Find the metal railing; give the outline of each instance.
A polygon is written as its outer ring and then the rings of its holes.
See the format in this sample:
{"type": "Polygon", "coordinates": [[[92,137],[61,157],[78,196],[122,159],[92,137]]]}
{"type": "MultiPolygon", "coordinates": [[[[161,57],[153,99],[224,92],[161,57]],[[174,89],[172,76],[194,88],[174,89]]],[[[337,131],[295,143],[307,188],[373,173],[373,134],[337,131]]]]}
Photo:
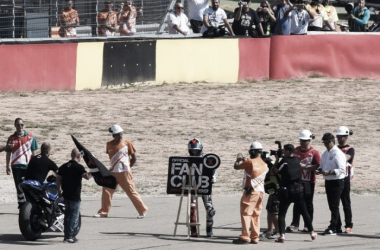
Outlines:
{"type": "MultiPolygon", "coordinates": [[[[0,39],[5,38],[41,38],[58,37],[59,21],[59,15],[66,5],[66,0],[0,0],[0,39]]],[[[143,13],[137,21],[137,34],[156,34],[166,13],[171,0],[135,0],[134,5],[138,11],[142,6],[143,13]]],[[[77,37],[89,36],[97,36],[97,13],[104,8],[104,0],[73,0],[73,8],[78,11],[81,26],[77,27],[77,37]]],[[[126,0],[114,0],[114,11],[118,11],[120,4],[126,0]]],[[[118,29],[116,29],[116,35],[118,35],[118,29]]]]}

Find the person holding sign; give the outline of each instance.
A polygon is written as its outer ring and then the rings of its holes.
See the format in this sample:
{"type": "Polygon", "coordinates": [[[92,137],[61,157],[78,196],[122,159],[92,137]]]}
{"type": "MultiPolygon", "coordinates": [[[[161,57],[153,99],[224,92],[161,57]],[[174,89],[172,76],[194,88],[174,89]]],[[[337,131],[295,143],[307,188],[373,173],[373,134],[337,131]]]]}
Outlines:
{"type": "Polygon", "coordinates": [[[260,221],[259,217],[261,213],[264,194],[265,190],[264,187],[264,183],[266,175],[269,170],[266,163],[261,159],[262,145],[259,141],[254,141],[249,148],[250,159],[245,159],[242,154],[238,154],[234,165],[234,169],[239,170],[244,170],[244,174],[243,187],[244,191],[240,203],[240,209],[242,228],[242,232],[238,239],[233,240],[232,244],[250,244],[248,243],[258,244],[260,233],[260,221]],[[248,232],[251,227],[251,233],[248,232]]]}

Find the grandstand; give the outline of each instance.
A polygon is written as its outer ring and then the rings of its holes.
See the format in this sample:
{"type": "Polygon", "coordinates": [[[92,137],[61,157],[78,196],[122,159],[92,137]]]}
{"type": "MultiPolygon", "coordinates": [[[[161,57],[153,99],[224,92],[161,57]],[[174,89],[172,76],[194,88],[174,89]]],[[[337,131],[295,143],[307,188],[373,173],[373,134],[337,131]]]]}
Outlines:
{"type": "MultiPolygon", "coordinates": [[[[0,39],[7,38],[46,38],[56,36],[59,24],[59,14],[65,5],[65,0],[0,0],[0,39]]],[[[143,15],[137,22],[137,34],[152,34],[165,32],[165,17],[167,12],[174,3],[172,0],[135,0],[134,3],[136,10],[143,6],[143,15]]],[[[80,19],[80,26],[78,29],[78,36],[97,36],[97,20],[96,18],[98,11],[104,8],[104,0],[73,0],[74,8],[78,11],[80,19]]],[[[114,0],[114,9],[116,12],[123,0],[114,0]]]]}

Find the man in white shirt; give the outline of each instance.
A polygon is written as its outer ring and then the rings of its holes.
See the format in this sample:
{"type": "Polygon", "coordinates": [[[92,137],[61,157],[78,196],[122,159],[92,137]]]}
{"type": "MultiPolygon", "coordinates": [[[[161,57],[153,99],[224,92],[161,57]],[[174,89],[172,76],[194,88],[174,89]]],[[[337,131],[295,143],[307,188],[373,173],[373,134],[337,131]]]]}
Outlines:
{"type": "Polygon", "coordinates": [[[169,34],[181,34],[185,36],[189,33],[189,27],[187,26],[188,20],[187,16],[183,13],[184,8],[182,3],[181,2],[177,2],[174,7],[174,11],[169,14],[167,22],[169,27],[169,34]]]}
{"type": "Polygon", "coordinates": [[[191,27],[194,33],[200,33],[201,28],[203,24],[203,14],[205,10],[209,7],[208,4],[209,0],[188,0],[189,12],[189,16],[191,27]]]}
{"type": "Polygon", "coordinates": [[[329,208],[331,212],[331,218],[329,227],[325,230],[324,235],[336,235],[336,226],[339,215],[339,207],[341,194],[343,190],[344,186],[344,180],[346,173],[346,157],[344,153],[335,145],[335,138],[333,134],[329,133],[325,133],[322,138],[323,143],[327,150],[322,153],[320,166],[317,171],[317,173],[321,173],[325,180],[325,189],[327,197],[329,208]]]}
{"type": "Polygon", "coordinates": [[[290,14],[291,22],[291,34],[294,35],[302,35],[307,34],[308,24],[310,20],[310,15],[308,11],[306,10],[305,5],[302,1],[298,1],[294,8],[291,12],[290,14]]]}
{"type": "MultiPolygon", "coordinates": [[[[201,29],[201,33],[203,34],[207,31],[211,31],[217,29],[222,22],[223,21],[228,30],[232,36],[236,36],[235,35],[232,29],[232,28],[227,19],[227,15],[223,9],[219,8],[220,0],[211,0],[212,6],[212,7],[205,10],[203,16],[203,25],[201,29]]],[[[225,35],[221,32],[212,36],[216,36],[214,37],[225,35]]],[[[207,36],[211,38],[212,35],[207,36]]]]}

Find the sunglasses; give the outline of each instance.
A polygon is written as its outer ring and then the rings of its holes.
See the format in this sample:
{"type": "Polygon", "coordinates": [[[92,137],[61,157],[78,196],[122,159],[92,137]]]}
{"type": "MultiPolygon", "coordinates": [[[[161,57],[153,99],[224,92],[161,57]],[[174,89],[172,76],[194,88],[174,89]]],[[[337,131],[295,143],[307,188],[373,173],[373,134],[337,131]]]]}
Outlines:
{"type": "Polygon", "coordinates": [[[184,7],[176,7],[176,9],[184,9],[184,7]]]}

